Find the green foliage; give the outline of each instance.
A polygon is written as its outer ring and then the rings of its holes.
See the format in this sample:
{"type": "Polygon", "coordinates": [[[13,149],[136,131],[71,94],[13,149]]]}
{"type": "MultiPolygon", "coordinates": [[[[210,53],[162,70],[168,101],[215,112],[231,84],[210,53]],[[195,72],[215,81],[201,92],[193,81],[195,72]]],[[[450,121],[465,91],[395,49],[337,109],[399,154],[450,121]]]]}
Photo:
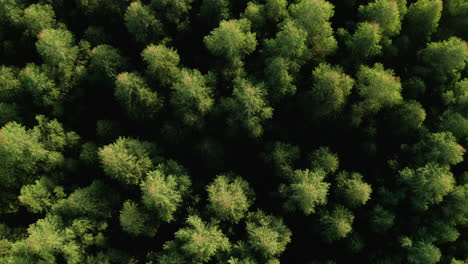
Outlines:
{"type": "Polygon", "coordinates": [[[94,180],[91,185],[76,190],[68,196],[68,198],[61,200],[52,206],[52,211],[64,217],[76,217],[83,216],[92,217],[93,219],[106,218],[110,218],[115,207],[118,202],[119,198],[118,196],[111,187],[98,180],[94,180]]]}
{"type": "Polygon", "coordinates": [[[337,176],[336,181],[337,186],[336,193],[341,199],[343,203],[352,208],[362,206],[369,200],[372,192],[372,189],[370,185],[362,180],[363,176],[361,174],[354,172],[351,173],[343,171],[337,176]]]}
{"type": "Polygon", "coordinates": [[[352,55],[356,60],[360,60],[375,56],[381,54],[382,47],[380,44],[382,38],[381,31],[379,24],[375,23],[366,22],[358,23],[357,28],[353,35],[346,41],[346,45],[352,55]]]}
{"type": "Polygon", "coordinates": [[[42,58],[46,64],[60,68],[66,68],[70,67],[74,64],[78,57],[78,47],[74,46],[74,39],[72,34],[70,31],[61,29],[45,29],[39,33],[38,37],[38,41],[36,43],[36,48],[39,54],[42,58]]]}
{"type": "Polygon", "coordinates": [[[302,0],[289,6],[289,10],[291,19],[299,28],[301,28],[307,32],[307,42],[311,49],[312,55],[318,59],[316,60],[321,60],[326,56],[331,54],[337,49],[337,42],[333,35],[333,30],[329,21],[334,14],[334,6],[330,3],[324,0],[302,0]]]}
{"type": "Polygon", "coordinates": [[[40,135],[35,130],[28,130],[21,125],[12,121],[0,129],[0,159],[2,166],[0,169],[0,175],[2,179],[2,187],[7,189],[10,185],[19,187],[24,184],[28,184],[32,183],[35,176],[41,171],[50,172],[52,169],[62,165],[64,160],[63,155],[59,152],[47,150],[42,142],[40,142],[40,135]]]}
{"type": "Polygon", "coordinates": [[[123,230],[133,236],[145,236],[152,237],[156,234],[157,230],[157,226],[151,220],[151,215],[142,208],[136,203],[127,199],[124,203],[119,216],[120,224],[123,230]]]}
{"type": "Polygon", "coordinates": [[[137,73],[131,73],[125,72],[120,74],[116,77],[115,84],[114,97],[124,108],[130,118],[138,120],[144,118],[154,118],[155,116],[162,106],[162,99],[158,93],[150,88],[142,77],[137,73]]]}
{"type": "Polygon", "coordinates": [[[61,101],[64,95],[63,90],[58,87],[52,79],[42,70],[40,66],[33,64],[29,64],[19,73],[19,78],[25,90],[33,96],[34,100],[37,105],[51,106],[61,101]]]}
{"type": "Polygon", "coordinates": [[[338,169],[339,165],[339,161],[338,156],[334,153],[327,147],[320,147],[319,149],[315,150],[311,153],[309,154],[308,158],[311,170],[322,170],[326,173],[333,173],[338,169]]]}
{"type": "Polygon", "coordinates": [[[3,126],[9,122],[14,122],[21,123],[22,119],[20,115],[20,110],[17,105],[18,104],[0,103],[0,127],[3,126]]]}
{"type": "Polygon", "coordinates": [[[100,45],[92,49],[90,55],[90,61],[89,68],[93,75],[97,75],[99,79],[100,77],[106,80],[113,81],[116,77],[119,72],[123,71],[126,67],[126,61],[119,50],[109,45],[103,44],[105,45],[100,45]]]}
{"type": "Polygon", "coordinates": [[[466,0],[246,0],[239,1],[221,0],[0,0],[0,264],[109,264],[113,263],[182,264],[224,263],[236,264],[325,263],[426,264],[467,262],[468,243],[465,235],[468,224],[468,175],[465,151],[468,141],[468,4],[466,0]]]}
{"type": "Polygon", "coordinates": [[[200,14],[202,18],[205,22],[211,26],[217,25],[220,21],[229,19],[230,13],[230,2],[227,0],[203,0],[200,9],[200,14]]]}
{"type": "Polygon", "coordinates": [[[406,185],[407,185],[412,194],[411,199],[415,207],[426,211],[430,205],[441,203],[443,198],[453,190],[455,182],[452,174],[447,166],[443,166],[433,163],[429,163],[424,166],[416,169],[405,168],[399,172],[399,180],[406,185]]]}
{"type": "Polygon", "coordinates": [[[459,185],[454,188],[446,197],[442,208],[444,216],[447,220],[452,221],[457,224],[464,225],[468,224],[468,208],[465,206],[468,201],[468,183],[461,183],[464,185],[459,185]]]}
{"type": "Polygon", "coordinates": [[[21,92],[21,84],[17,77],[17,74],[14,68],[8,67],[1,65],[0,68],[0,100],[3,102],[12,102],[21,92]]]}
{"type": "Polygon", "coordinates": [[[453,134],[459,142],[467,142],[468,138],[468,119],[459,113],[455,112],[453,112],[449,110],[442,115],[441,118],[440,122],[438,126],[440,131],[448,131],[453,134]]]}
{"type": "Polygon", "coordinates": [[[354,220],[354,216],[351,211],[340,205],[334,207],[331,211],[327,211],[323,212],[320,216],[320,223],[321,233],[323,238],[326,243],[331,243],[336,240],[342,239],[349,235],[352,230],[352,224],[354,220]]]}
{"type": "Polygon", "coordinates": [[[265,46],[269,54],[281,57],[292,60],[296,60],[302,58],[306,52],[307,48],[306,44],[307,36],[306,31],[296,26],[292,21],[287,21],[283,26],[281,30],[276,34],[275,38],[271,39],[267,39],[265,42],[265,46]]]}
{"type": "Polygon", "coordinates": [[[391,37],[399,34],[401,27],[401,22],[402,18],[397,1],[391,0],[377,0],[366,5],[361,5],[359,8],[359,14],[364,20],[373,22],[379,24],[381,30],[384,35],[391,37]]]}
{"type": "Polygon", "coordinates": [[[287,177],[292,174],[293,174],[293,170],[294,164],[300,157],[300,149],[296,146],[282,142],[277,141],[269,145],[267,149],[265,154],[263,155],[265,160],[270,163],[273,168],[276,175],[282,177],[287,177]]]}
{"type": "Polygon", "coordinates": [[[265,14],[268,19],[273,22],[278,23],[284,20],[288,15],[287,7],[288,3],[287,0],[266,0],[265,7],[265,14]]]}
{"type": "Polygon", "coordinates": [[[455,72],[463,70],[465,68],[466,62],[468,59],[468,49],[467,45],[465,41],[456,37],[452,37],[447,40],[439,42],[432,42],[427,45],[427,47],[420,52],[421,59],[424,64],[431,68],[433,72],[443,76],[455,72]]]}
{"type": "Polygon", "coordinates": [[[189,191],[191,183],[190,178],[186,175],[180,175],[166,174],[160,170],[156,170],[148,173],[147,177],[140,185],[142,192],[142,202],[147,208],[155,212],[159,220],[166,222],[170,222],[174,220],[174,214],[181,205],[184,196],[186,196],[189,191]]]}
{"type": "Polygon", "coordinates": [[[406,26],[408,32],[408,36],[413,39],[417,42],[428,40],[431,36],[437,29],[441,15],[443,4],[441,0],[419,0],[413,3],[409,6],[408,11],[405,18],[406,26]]]}
{"type": "Polygon", "coordinates": [[[33,4],[24,10],[24,15],[23,22],[26,29],[27,34],[36,37],[42,30],[50,28],[54,28],[56,24],[55,14],[52,6],[47,4],[33,4]]]}
{"type": "Polygon", "coordinates": [[[208,208],[214,215],[214,216],[223,221],[227,221],[237,223],[246,216],[246,214],[249,208],[253,203],[255,196],[254,192],[247,181],[238,176],[229,174],[225,175],[219,175],[206,187],[208,195],[208,201],[209,203],[208,208]]]}
{"type": "Polygon", "coordinates": [[[206,80],[211,76],[204,76],[197,70],[182,70],[181,73],[180,80],[172,86],[173,92],[171,98],[171,103],[178,114],[181,118],[182,122],[188,125],[194,125],[201,122],[203,120],[203,116],[210,112],[214,104],[213,89],[207,85],[209,85],[209,80],[206,80]]]}
{"type": "Polygon", "coordinates": [[[463,161],[463,157],[465,150],[462,146],[458,144],[454,136],[449,132],[441,132],[439,133],[433,133],[429,135],[422,141],[416,144],[413,148],[413,153],[419,153],[417,160],[419,164],[424,164],[430,162],[435,162],[441,164],[454,165],[459,163],[463,161]]]}
{"type": "Polygon", "coordinates": [[[391,116],[390,114],[392,127],[398,133],[403,135],[407,135],[423,128],[423,123],[426,118],[426,111],[419,102],[415,101],[406,101],[401,104],[395,106],[395,111],[391,116]]]}
{"type": "Polygon", "coordinates": [[[433,244],[421,241],[418,241],[412,245],[408,250],[408,255],[407,257],[408,263],[415,264],[433,264],[438,263],[441,257],[441,254],[440,249],[433,245],[433,244]]]}
{"type": "Polygon", "coordinates": [[[159,255],[159,263],[205,263],[211,260],[215,256],[230,249],[230,243],[228,239],[216,225],[206,223],[199,217],[195,215],[192,215],[187,218],[186,224],[187,226],[178,230],[175,234],[175,240],[165,243],[163,254],[159,255]]]}
{"type": "Polygon", "coordinates": [[[384,233],[388,231],[394,225],[395,221],[395,215],[390,211],[386,209],[380,205],[376,205],[372,210],[370,218],[370,222],[372,230],[378,233],[384,233]]]}
{"type": "Polygon", "coordinates": [[[322,63],[316,67],[312,73],[313,85],[312,89],[306,94],[307,102],[311,107],[311,115],[317,118],[333,116],[339,113],[343,108],[354,85],[354,81],[350,76],[346,75],[340,67],[332,66],[322,63]]]}
{"type": "Polygon", "coordinates": [[[330,184],[324,181],[326,175],[322,170],[312,171],[307,170],[296,170],[293,175],[290,175],[290,184],[286,185],[280,185],[279,191],[282,196],[287,199],[286,203],[282,206],[287,210],[293,211],[297,210],[302,212],[306,215],[316,212],[316,207],[324,205],[327,203],[327,197],[330,184]]]}
{"type": "Polygon", "coordinates": [[[12,245],[10,263],[56,263],[59,259],[63,259],[68,263],[75,264],[82,263],[88,254],[87,249],[93,247],[101,247],[106,243],[102,233],[107,227],[106,224],[91,221],[87,219],[76,219],[67,225],[60,217],[53,215],[49,215],[45,218],[39,220],[28,228],[28,237],[24,240],[18,242],[12,245]]]}
{"type": "Polygon", "coordinates": [[[266,51],[269,56],[266,60],[266,67],[264,71],[267,79],[267,83],[272,89],[272,98],[276,101],[286,95],[295,95],[297,87],[293,83],[294,76],[300,68],[300,66],[303,62],[304,58],[309,56],[306,45],[307,33],[303,30],[294,25],[293,21],[288,21],[283,25],[281,30],[276,34],[275,38],[266,40],[265,45],[266,51]]]}
{"type": "Polygon", "coordinates": [[[356,85],[359,95],[362,99],[362,101],[354,105],[353,121],[357,124],[360,124],[363,116],[368,115],[375,114],[383,108],[397,104],[403,100],[401,93],[401,84],[398,77],[395,77],[392,69],[384,69],[383,65],[377,62],[372,68],[367,66],[361,65],[361,66],[357,74],[357,81],[356,85]]]}
{"type": "Polygon", "coordinates": [[[34,213],[47,212],[49,211],[51,207],[55,204],[61,199],[65,198],[63,187],[57,185],[50,179],[46,177],[42,177],[38,180],[36,180],[34,184],[28,185],[24,185],[21,189],[21,194],[18,198],[21,204],[27,207],[28,210],[34,213]]]}
{"type": "Polygon", "coordinates": [[[260,137],[263,133],[263,129],[262,124],[267,120],[272,118],[273,114],[273,109],[269,107],[265,98],[267,94],[262,84],[254,85],[251,81],[244,79],[236,79],[234,82],[234,89],[233,87],[232,97],[224,98],[221,102],[222,106],[230,115],[227,120],[228,125],[232,128],[239,126],[245,128],[251,137],[260,137]]]}
{"type": "Polygon", "coordinates": [[[152,159],[154,156],[155,148],[154,144],[147,142],[129,138],[120,137],[117,141],[111,144],[100,148],[98,153],[101,165],[104,171],[107,176],[124,184],[138,185],[142,181],[144,177],[153,167],[154,162],[152,159]]]}
{"type": "Polygon", "coordinates": [[[163,11],[165,17],[168,22],[176,24],[180,24],[188,15],[191,9],[191,5],[194,0],[151,0],[151,5],[160,12],[163,11]]]}
{"type": "Polygon", "coordinates": [[[128,7],[125,13],[124,19],[127,30],[131,33],[134,38],[136,42],[142,43],[146,43],[152,41],[158,40],[162,34],[162,25],[160,21],[154,16],[150,8],[139,1],[133,1],[128,7]]]}
{"type": "Polygon", "coordinates": [[[241,67],[242,65],[241,59],[246,55],[250,54],[255,50],[257,45],[256,34],[250,32],[251,24],[249,20],[245,19],[240,19],[238,20],[225,20],[220,22],[219,26],[209,33],[211,34],[204,37],[204,44],[211,54],[222,57],[228,61],[232,68],[237,69],[241,67]]]}
{"type": "Polygon", "coordinates": [[[277,257],[285,250],[287,245],[291,242],[291,236],[292,234],[288,227],[283,223],[282,219],[269,215],[268,215],[261,211],[257,211],[249,214],[247,218],[246,228],[247,234],[247,243],[252,249],[262,255],[265,259],[269,259],[277,257]]]}
{"type": "Polygon", "coordinates": [[[14,0],[4,0],[0,2],[0,24],[5,24],[15,26],[19,26],[21,22],[24,12],[21,4],[14,0]]]}
{"type": "Polygon", "coordinates": [[[170,86],[174,84],[178,80],[180,76],[180,70],[178,66],[180,59],[178,54],[176,50],[167,47],[163,45],[149,45],[142,51],[141,55],[143,60],[147,66],[146,72],[149,77],[156,82],[164,86],[170,86]]]}

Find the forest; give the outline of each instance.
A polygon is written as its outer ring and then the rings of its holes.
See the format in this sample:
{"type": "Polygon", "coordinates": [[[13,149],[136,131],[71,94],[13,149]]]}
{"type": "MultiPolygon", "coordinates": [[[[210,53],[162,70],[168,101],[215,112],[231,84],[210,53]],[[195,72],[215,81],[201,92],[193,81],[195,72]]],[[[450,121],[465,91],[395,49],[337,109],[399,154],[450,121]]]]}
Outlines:
{"type": "Polygon", "coordinates": [[[0,264],[332,264],[353,263],[386,264],[468,264],[468,255],[468,113],[468,0],[0,0],[0,264]]]}

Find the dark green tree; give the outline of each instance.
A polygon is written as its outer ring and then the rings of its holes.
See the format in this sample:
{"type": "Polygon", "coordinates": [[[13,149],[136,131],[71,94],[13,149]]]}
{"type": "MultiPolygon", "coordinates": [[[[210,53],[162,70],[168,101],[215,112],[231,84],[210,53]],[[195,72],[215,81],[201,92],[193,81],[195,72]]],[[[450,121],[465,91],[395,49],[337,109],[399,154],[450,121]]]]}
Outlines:
{"type": "Polygon", "coordinates": [[[246,216],[247,212],[255,199],[255,194],[249,183],[240,177],[232,174],[228,174],[226,175],[219,175],[206,187],[208,195],[208,210],[212,212],[215,217],[223,221],[227,221],[237,223],[246,216]]]}

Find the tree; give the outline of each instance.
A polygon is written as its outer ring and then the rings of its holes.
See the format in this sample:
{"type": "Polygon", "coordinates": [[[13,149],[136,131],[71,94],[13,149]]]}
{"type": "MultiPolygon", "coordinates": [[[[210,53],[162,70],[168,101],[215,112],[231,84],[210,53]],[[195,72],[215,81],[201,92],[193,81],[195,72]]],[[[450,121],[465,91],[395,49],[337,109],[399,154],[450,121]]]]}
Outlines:
{"type": "Polygon", "coordinates": [[[268,215],[261,211],[257,211],[255,212],[249,213],[246,224],[247,240],[248,245],[256,252],[262,256],[266,260],[277,257],[285,250],[287,245],[290,243],[292,234],[288,227],[283,223],[282,219],[269,215],[268,215]]]}
{"type": "Polygon", "coordinates": [[[315,68],[312,73],[313,85],[312,89],[306,93],[307,104],[311,105],[311,115],[317,118],[320,118],[338,114],[343,108],[346,102],[347,97],[349,96],[354,85],[354,81],[350,76],[346,75],[340,67],[335,67],[328,64],[322,63],[315,68]]]}
{"type": "Polygon", "coordinates": [[[159,263],[205,263],[211,260],[215,256],[224,252],[227,252],[230,248],[230,243],[228,239],[216,225],[204,222],[199,216],[192,215],[187,218],[186,223],[187,226],[178,230],[175,234],[175,239],[172,241],[166,242],[163,247],[164,248],[163,253],[159,255],[159,263]]]}
{"type": "Polygon", "coordinates": [[[135,120],[147,118],[154,118],[156,114],[162,107],[163,101],[158,93],[150,88],[142,77],[137,73],[131,73],[125,72],[120,74],[116,77],[115,84],[114,97],[124,108],[130,118],[135,120]]]}
{"type": "Polygon", "coordinates": [[[20,110],[17,104],[13,103],[12,104],[8,103],[0,103],[0,127],[1,127],[10,122],[12,122],[21,123],[22,119],[21,115],[20,114],[20,110]]]}
{"type": "Polygon", "coordinates": [[[454,136],[449,132],[441,132],[439,133],[432,133],[426,136],[426,138],[422,140],[413,146],[412,150],[418,157],[416,161],[420,164],[424,164],[430,162],[434,162],[445,165],[454,165],[459,163],[463,161],[463,157],[465,150],[462,146],[458,144],[454,136]]]}
{"type": "Polygon", "coordinates": [[[118,73],[123,71],[126,67],[126,60],[121,54],[120,50],[109,45],[103,44],[105,45],[99,45],[92,49],[90,55],[90,61],[89,68],[91,72],[96,78],[112,82],[116,77],[118,73]]]}
{"type": "Polygon", "coordinates": [[[206,188],[208,195],[208,210],[212,212],[215,217],[223,221],[238,223],[243,218],[244,218],[249,208],[253,203],[255,196],[253,189],[250,187],[249,183],[240,177],[232,174],[228,174],[226,175],[218,175],[206,188]]]}
{"type": "Polygon", "coordinates": [[[74,46],[74,38],[71,32],[67,30],[61,29],[44,29],[39,33],[38,37],[38,41],[36,43],[36,47],[37,51],[44,61],[48,65],[56,67],[64,71],[70,70],[76,61],[78,57],[79,50],[77,46],[74,46]]]}
{"type": "Polygon", "coordinates": [[[100,148],[98,154],[102,168],[107,176],[124,184],[138,185],[142,181],[144,177],[153,167],[155,160],[155,145],[149,142],[136,140],[131,138],[120,137],[117,141],[109,145],[100,148]]]}
{"type": "Polygon", "coordinates": [[[419,102],[413,100],[409,101],[405,101],[400,104],[395,105],[395,110],[390,115],[390,123],[392,130],[396,132],[400,135],[409,135],[423,128],[423,123],[426,118],[426,111],[419,102]]]}
{"type": "Polygon", "coordinates": [[[150,8],[139,1],[133,1],[128,7],[125,13],[124,19],[128,30],[133,36],[136,41],[142,44],[147,43],[153,41],[159,40],[163,34],[162,31],[162,25],[160,21],[154,16],[150,8]]]}
{"type": "Polygon", "coordinates": [[[273,169],[276,176],[284,177],[284,178],[288,177],[293,174],[293,168],[295,163],[300,157],[300,151],[299,147],[286,143],[277,141],[273,143],[268,145],[266,150],[263,155],[265,159],[273,169]]]}
{"type": "Polygon", "coordinates": [[[55,13],[52,6],[47,4],[32,4],[24,10],[23,24],[26,29],[26,33],[31,36],[36,37],[42,30],[56,27],[55,13]]]}
{"type": "Polygon", "coordinates": [[[241,15],[241,17],[250,21],[252,31],[257,32],[261,32],[263,28],[264,29],[267,22],[267,21],[265,13],[265,5],[254,2],[248,2],[246,7],[244,11],[241,15]]]}
{"type": "Polygon", "coordinates": [[[191,5],[194,0],[151,0],[151,4],[155,9],[164,14],[165,17],[168,22],[175,24],[179,26],[181,22],[186,19],[191,9],[191,5]]]}
{"type": "Polygon", "coordinates": [[[40,66],[31,63],[26,66],[20,73],[19,78],[25,90],[32,95],[36,104],[40,106],[53,106],[62,101],[64,95],[64,91],[42,70],[40,66]]]}
{"type": "Polygon", "coordinates": [[[355,33],[346,41],[346,45],[355,60],[358,61],[381,54],[382,47],[380,44],[382,38],[381,31],[379,24],[375,23],[367,22],[360,22],[357,26],[355,33]]]}
{"type": "Polygon", "coordinates": [[[354,105],[353,114],[353,118],[358,125],[360,123],[363,115],[375,114],[384,107],[388,107],[397,104],[403,100],[401,93],[402,88],[398,77],[395,77],[392,69],[384,69],[383,65],[377,62],[372,68],[367,66],[361,65],[361,66],[357,74],[357,89],[362,101],[354,105]]]}
{"type": "Polygon", "coordinates": [[[59,201],[52,206],[52,212],[63,217],[63,219],[74,219],[78,217],[89,217],[92,219],[104,219],[111,218],[114,211],[119,203],[119,196],[113,188],[99,180],[94,180],[89,186],[77,189],[66,198],[59,201]]]}
{"type": "Polygon", "coordinates": [[[310,56],[307,51],[306,41],[307,39],[307,33],[302,29],[294,25],[290,20],[283,25],[281,30],[276,34],[275,38],[265,40],[265,48],[266,52],[269,56],[266,60],[266,67],[264,71],[267,79],[267,83],[272,91],[272,96],[276,101],[286,95],[294,95],[296,92],[296,87],[293,83],[293,77],[299,70],[301,65],[306,58],[310,56]]]}
{"type": "Polygon", "coordinates": [[[27,185],[23,185],[21,189],[21,194],[18,198],[21,204],[27,207],[28,211],[35,213],[48,212],[52,206],[65,197],[63,187],[56,185],[50,178],[46,177],[41,177],[40,179],[36,180],[34,184],[27,185]]]}
{"type": "Polygon", "coordinates": [[[43,144],[46,149],[53,151],[59,151],[63,152],[65,150],[76,149],[78,146],[80,138],[76,133],[72,131],[66,133],[61,123],[60,123],[55,119],[51,120],[43,115],[39,115],[35,117],[37,124],[31,131],[39,136],[39,139],[43,144]]]}
{"type": "Polygon", "coordinates": [[[412,264],[433,264],[438,263],[441,257],[441,253],[439,249],[435,246],[433,244],[422,241],[416,241],[412,246],[407,249],[408,253],[407,258],[408,262],[412,264]]]}
{"type": "Polygon", "coordinates": [[[466,204],[468,201],[468,185],[466,182],[454,187],[450,193],[448,193],[441,207],[444,217],[446,220],[455,224],[464,225],[468,224],[468,208],[466,208],[466,204]]]}
{"type": "Polygon", "coordinates": [[[383,35],[390,37],[398,35],[401,29],[401,22],[402,18],[397,1],[391,0],[377,0],[366,5],[359,6],[359,13],[362,18],[367,21],[373,22],[379,24],[381,30],[383,35]]]}
{"type": "Polygon", "coordinates": [[[363,176],[361,174],[354,172],[351,173],[343,171],[337,176],[336,181],[337,186],[336,192],[337,196],[341,198],[342,202],[352,208],[363,206],[370,198],[372,191],[372,189],[370,185],[362,180],[363,176]]]}
{"type": "Polygon", "coordinates": [[[322,60],[325,56],[329,55],[335,51],[337,47],[337,42],[333,35],[333,30],[329,21],[334,13],[334,6],[330,3],[324,0],[302,0],[289,6],[289,10],[291,19],[299,28],[301,28],[307,32],[307,43],[311,48],[313,56],[318,60],[322,60]]]}
{"type": "Polygon", "coordinates": [[[432,42],[428,44],[426,48],[420,51],[420,56],[422,61],[430,70],[431,74],[435,74],[442,77],[452,73],[461,71],[465,68],[466,62],[468,59],[468,48],[465,41],[456,37],[452,37],[447,40],[439,42],[432,42]]]}
{"type": "Polygon", "coordinates": [[[286,185],[280,185],[279,193],[288,200],[286,202],[283,206],[286,210],[293,211],[297,210],[302,212],[306,215],[316,212],[316,207],[324,205],[327,203],[327,197],[330,184],[324,181],[326,175],[323,170],[311,171],[307,170],[296,170],[293,175],[290,175],[290,184],[286,185]]]}
{"type": "Polygon", "coordinates": [[[242,19],[238,20],[233,20],[221,21],[219,26],[215,29],[207,36],[204,37],[204,42],[208,50],[214,55],[223,57],[229,60],[232,60],[240,58],[251,53],[255,50],[257,43],[255,37],[255,33],[250,33],[250,22],[246,19],[242,19]]]}
{"type": "Polygon", "coordinates": [[[334,153],[327,147],[320,147],[308,155],[308,159],[310,166],[311,170],[323,170],[326,174],[331,173],[333,173],[338,169],[339,165],[339,161],[338,156],[334,153]]]}
{"type": "Polygon", "coordinates": [[[287,0],[266,0],[265,7],[265,14],[268,20],[275,22],[273,23],[278,23],[284,20],[288,15],[287,7],[288,3],[287,0]]]}
{"type": "Polygon", "coordinates": [[[197,70],[182,70],[180,80],[172,86],[173,92],[171,98],[171,103],[174,107],[175,112],[181,117],[183,123],[190,125],[198,124],[203,120],[203,116],[210,112],[214,104],[213,89],[209,85],[209,80],[210,76],[204,76],[197,70]]]}
{"type": "Polygon", "coordinates": [[[331,211],[326,211],[322,213],[320,217],[320,221],[321,233],[323,238],[326,243],[332,243],[333,241],[341,239],[347,236],[351,232],[352,228],[352,224],[354,220],[354,216],[351,211],[340,205],[336,205],[331,211]]]}
{"type": "Polygon", "coordinates": [[[131,235],[136,237],[141,236],[145,236],[152,237],[156,234],[158,226],[154,223],[152,223],[151,215],[142,208],[136,203],[130,200],[124,201],[124,203],[119,216],[120,224],[123,230],[131,235]]]}
{"type": "Polygon", "coordinates": [[[14,100],[21,92],[21,84],[17,77],[17,71],[13,68],[2,65],[0,67],[0,100],[3,102],[14,102],[14,100]]]}
{"type": "Polygon", "coordinates": [[[18,123],[10,122],[0,129],[0,164],[3,164],[0,168],[0,188],[3,194],[1,200],[4,205],[1,209],[7,211],[16,210],[17,197],[20,189],[23,185],[33,184],[34,180],[38,179],[40,175],[44,173],[53,174],[53,171],[64,165],[64,157],[62,153],[53,150],[47,149],[46,145],[41,141],[41,136],[38,131],[27,129],[18,123]]]}
{"type": "Polygon", "coordinates": [[[164,222],[170,222],[174,220],[174,214],[181,205],[183,199],[189,191],[191,183],[190,178],[186,175],[181,175],[177,176],[172,174],[166,174],[160,170],[155,170],[148,173],[147,176],[140,185],[142,193],[142,202],[148,209],[156,213],[158,219],[164,222]]]}
{"type": "Polygon", "coordinates": [[[291,96],[295,94],[297,89],[296,85],[294,83],[294,76],[297,71],[294,69],[299,65],[294,65],[294,63],[282,57],[274,57],[266,59],[266,66],[264,70],[264,73],[267,78],[267,84],[271,91],[270,96],[274,102],[278,102],[282,98],[288,95],[291,96]]]}
{"type": "Polygon", "coordinates": [[[414,205],[417,209],[426,210],[428,209],[430,205],[441,203],[443,198],[453,190],[455,184],[455,180],[448,166],[442,166],[435,163],[429,163],[424,166],[416,169],[405,168],[399,172],[399,181],[407,186],[412,194],[411,199],[414,205]]]}
{"type": "Polygon", "coordinates": [[[457,112],[455,112],[448,110],[441,115],[439,124],[438,125],[439,131],[448,131],[454,135],[458,142],[467,142],[468,138],[468,119],[461,114],[457,112]]]}
{"type": "Polygon", "coordinates": [[[419,0],[411,4],[408,9],[405,19],[407,34],[413,41],[418,42],[427,41],[431,37],[432,33],[436,31],[441,16],[443,5],[442,0],[419,0]]]}
{"type": "Polygon", "coordinates": [[[23,8],[21,4],[14,0],[5,0],[0,3],[0,24],[4,24],[16,27],[19,27],[21,23],[24,13],[23,8]]]}
{"type": "Polygon", "coordinates": [[[262,123],[267,120],[272,118],[273,113],[273,109],[267,105],[266,96],[266,91],[262,85],[254,85],[249,80],[243,79],[236,79],[234,82],[234,88],[232,93],[232,97],[224,98],[221,103],[223,107],[228,113],[229,116],[227,122],[230,127],[242,126],[247,130],[252,137],[260,137],[263,133],[262,123]]]}
{"type": "Polygon", "coordinates": [[[200,15],[203,20],[212,28],[219,24],[219,22],[223,20],[227,20],[230,16],[230,2],[227,0],[203,0],[200,9],[200,15]]]}
{"type": "Polygon", "coordinates": [[[388,231],[389,229],[393,227],[395,220],[395,214],[380,205],[376,205],[371,211],[370,222],[372,230],[378,233],[384,233],[388,231]]]}
{"type": "Polygon", "coordinates": [[[178,54],[176,50],[167,47],[161,44],[156,46],[151,44],[144,49],[141,54],[142,57],[147,66],[146,73],[152,81],[153,80],[164,87],[170,87],[175,84],[180,77],[180,70],[178,66],[180,59],[178,54]]]}

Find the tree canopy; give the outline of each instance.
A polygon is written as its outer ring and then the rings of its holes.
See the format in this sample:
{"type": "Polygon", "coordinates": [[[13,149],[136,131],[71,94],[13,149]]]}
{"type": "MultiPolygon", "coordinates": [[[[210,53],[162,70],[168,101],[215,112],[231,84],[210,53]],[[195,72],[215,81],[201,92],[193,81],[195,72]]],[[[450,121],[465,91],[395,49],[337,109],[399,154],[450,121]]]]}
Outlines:
{"type": "Polygon", "coordinates": [[[219,0],[0,0],[0,264],[142,264],[278,264],[282,263],[315,264],[359,263],[392,264],[468,264],[468,163],[465,155],[468,144],[468,1],[464,0],[219,0]]]}

